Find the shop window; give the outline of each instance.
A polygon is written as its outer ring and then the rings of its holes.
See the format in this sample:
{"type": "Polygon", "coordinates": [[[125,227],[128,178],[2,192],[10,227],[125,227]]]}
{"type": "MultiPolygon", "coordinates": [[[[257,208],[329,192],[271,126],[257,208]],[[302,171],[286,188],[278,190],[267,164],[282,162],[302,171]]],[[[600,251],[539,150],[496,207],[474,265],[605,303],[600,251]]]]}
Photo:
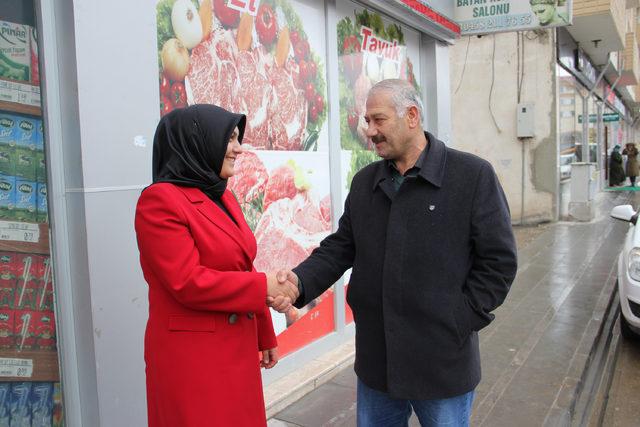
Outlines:
{"type": "Polygon", "coordinates": [[[63,426],[62,390],[60,380],[55,304],[55,290],[50,252],[45,149],[46,133],[43,124],[40,94],[40,77],[38,57],[38,35],[32,1],[2,1],[0,5],[2,9],[0,48],[0,425],[63,426]]]}

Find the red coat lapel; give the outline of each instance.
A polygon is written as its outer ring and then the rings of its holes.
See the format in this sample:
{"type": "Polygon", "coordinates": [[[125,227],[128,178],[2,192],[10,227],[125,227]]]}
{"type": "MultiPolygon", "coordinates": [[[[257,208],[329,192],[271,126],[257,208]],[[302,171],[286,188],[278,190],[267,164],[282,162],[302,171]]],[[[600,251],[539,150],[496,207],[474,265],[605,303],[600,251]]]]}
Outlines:
{"type": "Polygon", "coordinates": [[[251,231],[245,221],[241,210],[237,202],[231,192],[227,190],[221,198],[222,202],[236,221],[236,223],[217,205],[206,196],[201,190],[191,187],[178,187],[198,210],[206,218],[237,242],[247,255],[248,259],[252,261],[255,257],[256,253],[256,244],[251,231]]]}

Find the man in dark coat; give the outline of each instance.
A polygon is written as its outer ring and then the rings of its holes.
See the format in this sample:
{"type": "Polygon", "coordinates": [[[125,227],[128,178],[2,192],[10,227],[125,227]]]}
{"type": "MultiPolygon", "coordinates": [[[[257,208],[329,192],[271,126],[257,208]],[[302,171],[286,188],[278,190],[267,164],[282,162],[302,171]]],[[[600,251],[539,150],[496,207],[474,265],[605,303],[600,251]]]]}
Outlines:
{"type": "Polygon", "coordinates": [[[468,425],[474,391],[480,380],[480,358],[477,332],[491,322],[494,316],[491,312],[503,302],[516,273],[516,248],[511,226],[509,209],[501,186],[490,164],[476,156],[451,149],[421,128],[422,109],[419,94],[411,85],[401,80],[383,80],[370,89],[366,105],[367,134],[382,159],[365,167],[354,176],[337,231],[323,240],[318,248],[288,275],[289,280],[298,284],[301,294],[294,305],[302,307],[329,288],[348,268],[353,267],[346,298],[353,311],[356,329],[356,351],[355,370],[358,377],[358,426],[404,426],[413,408],[423,425],[468,425]]]}

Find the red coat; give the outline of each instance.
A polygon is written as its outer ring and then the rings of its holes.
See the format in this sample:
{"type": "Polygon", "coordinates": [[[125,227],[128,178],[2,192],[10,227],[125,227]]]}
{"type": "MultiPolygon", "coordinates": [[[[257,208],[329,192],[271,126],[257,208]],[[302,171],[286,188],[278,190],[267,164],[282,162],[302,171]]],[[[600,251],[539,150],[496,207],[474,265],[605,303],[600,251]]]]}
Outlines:
{"type": "Polygon", "coordinates": [[[276,340],[266,300],[266,275],[255,271],[252,263],[256,254],[256,242],[233,195],[227,190],[221,200],[237,223],[199,190],[161,182],[144,190],[138,202],[135,223],[142,269],[149,288],[149,316],[145,337],[148,419],[150,426],[184,427],[199,426],[265,426],[266,422],[258,351],[276,347],[276,340]]]}

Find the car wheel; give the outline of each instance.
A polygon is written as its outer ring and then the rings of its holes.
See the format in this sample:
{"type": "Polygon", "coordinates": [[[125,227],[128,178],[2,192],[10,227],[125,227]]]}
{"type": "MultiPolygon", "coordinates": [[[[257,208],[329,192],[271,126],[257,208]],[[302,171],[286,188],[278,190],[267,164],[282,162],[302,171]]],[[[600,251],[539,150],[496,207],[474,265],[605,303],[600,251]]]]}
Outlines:
{"type": "Polygon", "coordinates": [[[623,313],[621,309],[620,311],[620,325],[621,335],[626,339],[632,339],[636,338],[635,334],[631,329],[629,324],[625,318],[623,313]]]}

